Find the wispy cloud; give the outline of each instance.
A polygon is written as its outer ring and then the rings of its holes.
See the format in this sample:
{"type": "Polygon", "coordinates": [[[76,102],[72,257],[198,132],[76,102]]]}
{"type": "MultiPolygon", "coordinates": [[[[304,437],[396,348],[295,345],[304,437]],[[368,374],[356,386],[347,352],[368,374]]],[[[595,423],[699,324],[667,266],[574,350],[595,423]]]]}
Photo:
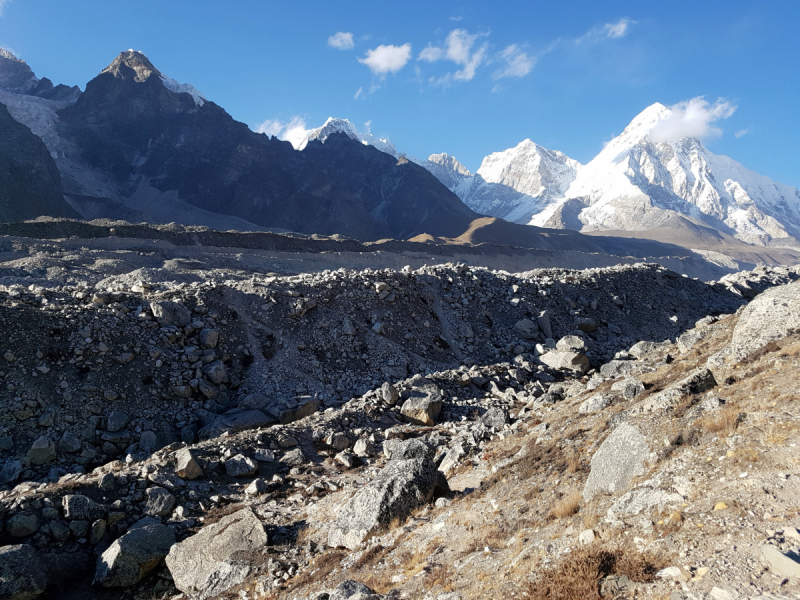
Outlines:
{"type": "Polygon", "coordinates": [[[438,83],[447,84],[453,80],[460,81],[469,81],[473,79],[479,66],[483,63],[487,55],[488,44],[484,43],[473,50],[476,40],[481,37],[488,35],[484,33],[470,34],[464,29],[454,29],[448,35],[443,46],[436,46],[430,45],[421,52],[417,59],[429,62],[435,62],[441,60],[448,60],[463,67],[462,69],[433,80],[438,83]]]}
{"type": "Polygon", "coordinates": [[[448,18],[452,21],[458,22],[462,20],[463,18],[463,16],[452,16],[448,18]]]}
{"type": "Polygon", "coordinates": [[[711,104],[702,97],[697,97],[686,101],[681,102],[669,107],[671,113],[667,118],[660,121],[650,132],[650,137],[654,142],[671,141],[687,137],[702,139],[721,135],[722,130],[712,124],[718,121],[726,119],[733,115],[737,107],[733,103],[721,98],[711,104]]]}
{"type": "Polygon", "coordinates": [[[304,119],[298,116],[294,116],[288,122],[284,122],[279,119],[267,120],[260,124],[256,129],[256,133],[263,133],[270,136],[275,136],[282,140],[289,141],[296,149],[304,138],[308,130],[304,119]]]}
{"type": "Polygon", "coordinates": [[[354,43],[353,34],[349,32],[337,32],[336,34],[329,37],[328,40],[328,46],[341,50],[348,50],[354,48],[354,43]]]}
{"type": "Polygon", "coordinates": [[[374,49],[367,50],[365,57],[357,59],[362,63],[366,65],[377,75],[384,76],[388,73],[396,73],[405,66],[411,57],[411,44],[407,43],[401,46],[387,45],[381,45],[374,49]]]}
{"type": "Polygon", "coordinates": [[[2,16],[4,8],[12,1],[10,0],[0,0],[0,16],[2,16]]]}
{"type": "Polygon", "coordinates": [[[500,57],[505,61],[505,65],[501,68],[495,71],[492,76],[495,80],[507,77],[515,77],[520,78],[530,74],[536,63],[536,57],[531,56],[522,50],[517,45],[513,44],[507,47],[500,53],[500,57]]]}
{"type": "Polygon", "coordinates": [[[745,128],[735,132],[734,136],[738,139],[750,133],[750,129],[749,128],[745,128]]]}
{"type": "Polygon", "coordinates": [[[354,96],[354,100],[355,99],[363,98],[364,96],[363,87],[359,87],[354,96]]]}
{"type": "Polygon", "coordinates": [[[595,26],[582,36],[574,40],[576,45],[589,42],[597,42],[608,39],[617,39],[625,37],[629,33],[631,25],[633,25],[637,22],[626,17],[614,22],[605,24],[601,26],[595,26]]]}

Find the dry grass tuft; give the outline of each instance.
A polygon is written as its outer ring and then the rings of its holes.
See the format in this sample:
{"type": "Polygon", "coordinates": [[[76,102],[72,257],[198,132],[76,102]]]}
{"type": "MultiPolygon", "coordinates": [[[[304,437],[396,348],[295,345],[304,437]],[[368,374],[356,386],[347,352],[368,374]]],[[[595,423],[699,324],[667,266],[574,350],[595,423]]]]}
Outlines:
{"type": "Polygon", "coordinates": [[[559,500],[552,509],[550,513],[551,517],[559,519],[569,517],[574,515],[579,511],[582,498],[581,492],[573,491],[559,500]]]}
{"type": "Polygon", "coordinates": [[[602,579],[610,575],[625,575],[634,582],[652,582],[658,570],[667,564],[662,557],[652,554],[640,553],[618,547],[604,547],[598,545],[577,549],[572,552],[559,563],[543,570],[539,578],[528,586],[528,597],[534,600],[601,600],[600,587],[602,579]]]}
{"type": "Polygon", "coordinates": [[[732,435],[735,431],[740,419],[738,407],[732,404],[728,404],[714,415],[710,415],[699,420],[699,425],[709,433],[721,434],[726,437],[732,435]]]}

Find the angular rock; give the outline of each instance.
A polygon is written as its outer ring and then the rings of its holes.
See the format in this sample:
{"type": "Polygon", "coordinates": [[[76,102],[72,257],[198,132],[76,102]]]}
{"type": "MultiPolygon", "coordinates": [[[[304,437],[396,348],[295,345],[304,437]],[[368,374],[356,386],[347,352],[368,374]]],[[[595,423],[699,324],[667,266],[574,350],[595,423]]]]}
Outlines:
{"type": "Polygon", "coordinates": [[[262,478],[257,478],[245,489],[244,493],[247,495],[260,495],[266,493],[269,489],[268,485],[262,478]]]}
{"type": "Polygon", "coordinates": [[[665,511],[669,507],[677,505],[683,501],[684,497],[677,493],[671,492],[658,488],[645,485],[631,490],[620,497],[609,509],[607,514],[609,519],[614,519],[665,511]]]}
{"type": "Polygon", "coordinates": [[[294,466],[304,464],[306,460],[305,456],[300,448],[295,448],[284,455],[280,460],[283,464],[294,465],[294,466]]]}
{"type": "Polygon", "coordinates": [[[128,587],[134,585],[152,571],[161,563],[175,543],[175,535],[172,529],[150,518],[145,518],[135,524],[121,537],[113,542],[98,559],[93,584],[105,587],[128,587]]]}
{"type": "Polygon", "coordinates": [[[608,378],[628,375],[634,371],[638,366],[635,361],[623,360],[612,360],[600,367],[600,371],[603,376],[608,378]]]}
{"type": "Polygon", "coordinates": [[[800,329],[800,281],[771,288],[759,295],[744,308],[733,331],[730,344],[732,359],[741,360],[750,356],[765,347],[769,342],[782,339],[792,330],[800,329]]]}
{"type": "Polygon", "coordinates": [[[371,456],[374,452],[374,448],[372,442],[367,438],[361,438],[354,443],[353,451],[355,455],[363,458],[371,456]]]}
{"type": "Polygon", "coordinates": [[[106,428],[108,432],[119,432],[123,430],[130,420],[129,415],[122,411],[116,410],[112,410],[107,419],[107,426],[106,428]]]}
{"type": "Polygon", "coordinates": [[[584,500],[588,501],[598,494],[612,494],[625,489],[632,478],[644,473],[644,464],[648,460],[650,452],[646,439],[635,427],[627,424],[621,424],[615,429],[600,446],[591,459],[591,470],[583,491],[584,500]]]}
{"type": "Polygon", "coordinates": [[[258,472],[258,464],[250,458],[239,453],[225,462],[225,469],[227,474],[232,477],[245,477],[253,475],[258,472]]]}
{"type": "Polygon", "coordinates": [[[309,397],[303,400],[295,407],[281,412],[280,419],[280,424],[288,424],[299,420],[314,414],[319,408],[321,402],[317,399],[309,397]]]}
{"type": "Polygon", "coordinates": [[[395,518],[402,520],[415,508],[430,501],[437,483],[437,471],[434,463],[429,458],[392,461],[370,482],[359,490],[344,507],[339,510],[335,523],[331,526],[328,536],[328,545],[332,547],[343,546],[354,550],[369,536],[387,525],[395,518]]]}
{"type": "Polygon", "coordinates": [[[509,421],[509,416],[507,411],[499,407],[491,407],[480,418],[480,422],[484,424],[487,427],[494,428],[498,430],[502,429],[509,421]]]}
{"type": "Polygon", "coordinates": [[[633,345],[628,351],[630,355],[638,359],[642,358],[648,354],[658,349],[662,344],[650,341],[640,341],[633,345]]]}
{"type": "Polygon", "coordinates": [[[157,319],[162,326],[170,326],[185,327],[189,325],[191,321],[191,312],[185,307],[177,303],[168,301],[154,301],[149,304],[154,317],[157,319]]]}
{"type": "Polygon", "coordinates": [[[800,562],[793,558],[785,554],[775,547],[770,545],[764,545],[762,548],[762,555],[769,565],[771,572],[781,577],[788,578],[800,578],[800,562]]]}
{"type": "Polygon", "coordinates": [[[198,335],[198,340],[202,347],[207,349],[214,348],[217,346],[219,338],[219,332],[213,329],[202,329],[198,335]]]}
{"type": "Polygon", "coordinates": [[[328,600],[348,600],[356,596],[369,596],[374,594],[375,592],[364,584],[354,580],[346,580],[339,584],[330,594],[328,600]]]}
{"type": "Polygon", "coordinates": [[[539,357],[540,361],[551,368],[558,370],[567,370],[572,371],[578,374],[584,374],[589,370],[590,366],[589,360],[585,355],[574,352],[564,351],[552,351],[544,354],[539,357]]]}
{"type": "Polygon", "coordinates": [[[625,400],[630,400],[634,399],[640,395],[645,391],[645,385],[640,381],[633,378],[628,378],[614,383],[611,388],[612,391],[620,392],[625,400]]]}
{"type": "Polygon", "coordinates": [[[596,323],[593,319],[584,317],[578,317],[575,319],[575,323],[578,328],[579,329],[584,332],[589,333],[596,331],[597,327],[596,323]]]}
{"type": "Polygon", "coordinates": [[[411,438],[413,439],[403,440],[392,439],[384,442],[384,453],[389,460],[428,459],[432,459],[435,453],[435,448],[420,438],[411,438]]]}
{"type": "Polygon", "coordinates": [[[583,402],[579,407],[578,412],[581,414],[588,414],[597,412],[602,410],[611,404],[615,396],[608,394],[604,394],[595,394],[583,402]]]}
{"type": "Polygon", "coordinates": [[[176,502],[175,497],[165,489],[156,485],[145,490],[145,494],[147,498],[144,514],[153,517],[163,517],[171,514],[176,502]]]}
{"type": "Polygon", "coordinates": [[[441,410],[443,403],[443,397],[440,389],[434,385],[430,384],[426,384],[412,389],[411,394],[405,401],[401,408],[401,413],[407,420],[420,425],[433,425],[441,410]]]}
{"type": "Polygon", "coordinates": [[[36,532],[39,524],[39,520],[36,514],[32,513],[17,513],[6,520],[6,532],[12,537],[26,537],[36,532]]]}
{"type": "Polygon", "coordinates": [[[662,391],[647,398],[635,407],[636,411],[645,413],[670,411],[682,401],[687,395],[698,394],[716,387],[717,383],[711,371],[705,367],[694,371],[683,379],[670,385],[662,391]]]}
{"type": "Polygon", "coordinates": [[[219,360],[217,360],[202,367],[202,373],[206,375],[211,382],[217,385],[228,382],[228,377],[226,368],[223,362],[219,360]]]}
{"type": "Polygon", "coordinates": [[[380,391],[381,397],[383,401],[390,405],[395,405],[399,397],[399,394],[396,387],[388,382],[386,382],[381,386],[380,391]]]}
{"type": "Polygon", "coordinates": [[[183,479],[193,480],[203,477],[203,471],[193,454],[188,448],[184,448],[177,451],[175,455],[176,464],[175,471],[177,475],[183,479]]]}
{"type": "Polygon", "coordinates": [[[539,328],[536,323],[529,319],[522,319],[513,325],[513,331],[521,338],[525,340],[532,340],[537,338],[539,333],[539,328]]]}
{"type": "Polygon", "coordinates": [[[579,336],[573,335],[562,337],[556,344],[556,350],[564,352],[572,352],[583,353],[587,348],[585,340],[579,336]]]}
{"type": "Polygon", "coordinates": [[[55,444],[50,440],[48,436],[45,435],[38,438],[33,444],[27,454],[27,456],[31,464],[36,466],[45,464],[56,459],[56,451],[55,444]]]}
{"type": "Polygon", "coordinates": [[[341,432],[335,432],[328,436],[325,441],[327,445],[337,451],[341,451],[347,449],[350,445],[350,439],[345,433],[341,432]]]}
{"type": "Polygon", "coordinates": [[[47,570],[42,567],[41,560],[33,547],[25,544],[19,545],[9,545],[0,547],[0,598],[10,600],[30,600],[44,593],[48,583],[47,570]]]}
{"type": "Polygon", "coordinates": [[[82,440],[76,435],[69,431],[65,431],[60,440],[57,446],[57,450],[60,452],[69,453],[76,453],[80,451],[82,446],[82,440]]]}
{"type": "Polygon", "coordinates": [[[0,485],[9,485],[15,483],[22,471],[22,465],[20,461],[16,460],[7,460],[0,472],[0,485]]]}
{"type": "Polygon", "coordinates": [[[62,504],[65,518],[72,520],[82,520],[93,521],[103,517],[105,513],[105,508],[101,505],[95,502],[86,496],[72,494],[74,495],[67,495],[62,498],[62,504]]]}
{"type": "Polygon", "coordinates": [[[175,586],[181,591],[201,600],[218,595],[243,581],[258,568],[245,558],[237,561],[237,554],[257,551],[267,544],[267,535],[260,521],[250,509],[246,508],[225,517],[218,522],[203,528],[196,534],[173,546],[165,561],[173,578],[175,586]]]}
{"type": "Polygon", "coordinates": [[[233,409],[216,418],[211,424],[204,427],[199,431],[199,437],[203,440],[218,437],[226,431],[232,433],[249,429],[253,429],[266,426],[275,422],[275,419],[258,410],[238,409],[233,409]]]}

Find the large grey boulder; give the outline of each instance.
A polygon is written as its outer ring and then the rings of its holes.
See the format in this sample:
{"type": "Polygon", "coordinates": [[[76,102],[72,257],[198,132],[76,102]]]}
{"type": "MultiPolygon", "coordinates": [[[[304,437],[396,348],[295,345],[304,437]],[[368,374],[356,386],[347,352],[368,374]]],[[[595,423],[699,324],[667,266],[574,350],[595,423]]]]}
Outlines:
{"type": "Polygon", "coordinates": [[[113,542],[98,559],[93,584],[105,587],[128,587],[136,584],[160,564],[175,542],[175,535],[172,529],[151,518],[145,518],[135,524],[121,537],[113,542]]]}
{"type": "Polygon", "coordinates": [[[153,517],[162,517],[170,515],[176,503],[176,499],[170,492],[163,488],[158,486],[153,486],[145,490],[147,500],[144,512],[147,515],[153,517]]]}
{"type": "Polygon", "coordinates": [[[191,321],[191,312],[186,308],[178,303],[167,301],[154,301],[149,304],[154,316],[162,326],[172,326],[185,327],[189,325],[191,321]]]}
{"type": "Polygon", "coordinates": [[[227,474],[232,477],[247,477],[255,474],[258,470],[258,464],[252,459],[241,454],[237,454],[229,459],[225,463],[225,469],[227,474]]]}
{"type": "Polygon", "coordinates": [[[537,338],[539,333],[539,328],[536,322],[529,319],[523,319],[514,324],[513,331],[521,338],[527,340],[532,340],[537,338]]]}
{"type": "Polygon", "coordinates": [[[384,442],[384,453],[389,460],[397,460],[420,459],[427,458],[432,460],[436,449],[419,437],[406,440],[391,439],[384,442]]]}
{"type": "Polygon", "coordinates": [[[711,371],[705,367],[692,372],[684,378],[670,385],[664,390],[645,399],[635,407],[635,411],[646,413],[655,412],[666,412],[673,409],[688,395],[698,394],[716,387],[717,383],[711,371]]]}
{"type": "Polygon", "coordinates": [[[356,548],[367,538],[389,524],[394,519],[404,520],[417,507],[431,501],[438,479],[435,463],[427,458],[419,459],[393,460],[383,469],[375,479],[360,489],[338,513],[337,519],[331,527],[328,536],[328,545],[332,547],[344,546],[352,550],[356,548]]]}
{"type": "Polygon", "coordinates": [[[552,369],[573,371],[578,374],[584,374],[589,370],[590,366],[588,358],[584,355],[576,352],[555,350],[542,355],[539,358],[541,362],[552,369]]]}
{"type": "Polygon", "coordinates": [[[261,549],[267,542],[267,535],[262,524],[250,508],[245,508],[222,519],[218,522],[203,528],[196,534],[173,546],[165,560],[176,586],[180,591],[202,600],[220,594],[234,586],[243,582],[256,568],[244,556],[242,560],[236,560],[240,552],[244,555],[261,549]]]}
{"type": "Polygon", "coordinates": [[[103,517],[105,513],[105,508],[101,505],[95,502],[86,496],[75,494],[67,495],[62,498],[62,506],[64,511],[64,515],[67,519],[76,520],[92,521],[103,517]]]}
{"type": "Polygon", "coordinates": [[[0,547],[0,599],[7,600],[30,600],[39,596],[44,592],[48,582],[47,571],[43,566],[34,548],[29,545],[11,545],[0,547]]]}
{"type": "Polygon", "coordinates": [[[45,464],[56,459],[56,448],[54,442],[45,435],[40,437],[32,444],[31,449],[27,452],[27,456],[31,464],[36,466],[45,464]]]}
{"type": "Polygon", "coordinates": [[[791,331],[800,328],[800,281],[772,288],[759,295],[744,308],[739,317],[731,338],[731,357],[735,360],[742,360],[760,350],[770,342],[781,339],[791,331]]]}
{"type": "Polygon", "coordinates": [[[186,447],[177,451],[175,455],[176,464],[175,471],[178,476],[184,479],[194,480],[203,476],[203,472],[192,451],[186,447]]]}
{"type": "Polygon", "coordinates": [[[225,432],[233,433],[239,431],[267,426],[275,422],[275,419],[271,417],[259,410],[237,409],[232,409],[216,418],[211,424],[200,429],[199,434],[200,439],[209,439],[220,436],[225,432]]]}
{"type": "Polygon", "coordinates": [[[420,425],[434,425],[443,405],[443,396],[441,390],[436,386],[432,384],[424,384],[411,390],[411,394],[404,402],[401,409],[401,414],[410,422],[420,425]]]}
{"type": "Polygon", "coordinates": [[[364,595],[369,596],[375,593],[374,591],[364,584],[354,580],[345,580],[336,587],[330,594],[328,600],[348,600],[357,595],[364,595]]]}
{"type": "Polygon", "coordinates": [[[584,499],[588,501],[598,494],[611,494],[624,490],[633,478],[644,473],[644,466],[650,455],[650,450],[645,437],[633,426],[626,424],[622,424],[615,429],[601,445],[591,460],[591,470],[583,491],[584,499]]]}

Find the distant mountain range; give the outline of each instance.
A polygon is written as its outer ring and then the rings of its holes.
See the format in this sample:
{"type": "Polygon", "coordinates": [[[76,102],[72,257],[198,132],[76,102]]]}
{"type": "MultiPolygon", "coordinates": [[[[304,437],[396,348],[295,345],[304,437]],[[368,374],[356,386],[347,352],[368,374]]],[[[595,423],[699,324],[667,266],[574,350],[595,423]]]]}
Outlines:
{"type": "Polygon", "coordinates": [[[797,254],[757,251],[741,242],[775,246],[795,244],[800,231],[800,193],[753,173],[729,159],[713,155],[696,140],[654,143],[647,132],[670,112],[660,104],[648,108],[588,166],[526,140],[514,148],[487,156],[474,175],[453,157],[437,153],[422,161],[398,151],[391,142],[359,131],[346,119],[330,119],[292,144],[251,130],[189,84],[182,84],[160,72],[141,52],[130,50],[123,52],[86,85],[85,91],[37,78],[28,65],[4,50],[0,54],[0,161],[0,221],[24,220],[43,216],[116,219],[207,226],[220,230],[270,230],[351,237],[365,242],[387,238],[454,243],[484,243],[550,250],[564,249],[634,256],[690,256],[717,251],[752,262],[797,261],[797,254]],[[613,237],[587,236],[571,231],[614,233],[613,237]],[[656,243],[631,237],[653,238],[656,243]]]}

